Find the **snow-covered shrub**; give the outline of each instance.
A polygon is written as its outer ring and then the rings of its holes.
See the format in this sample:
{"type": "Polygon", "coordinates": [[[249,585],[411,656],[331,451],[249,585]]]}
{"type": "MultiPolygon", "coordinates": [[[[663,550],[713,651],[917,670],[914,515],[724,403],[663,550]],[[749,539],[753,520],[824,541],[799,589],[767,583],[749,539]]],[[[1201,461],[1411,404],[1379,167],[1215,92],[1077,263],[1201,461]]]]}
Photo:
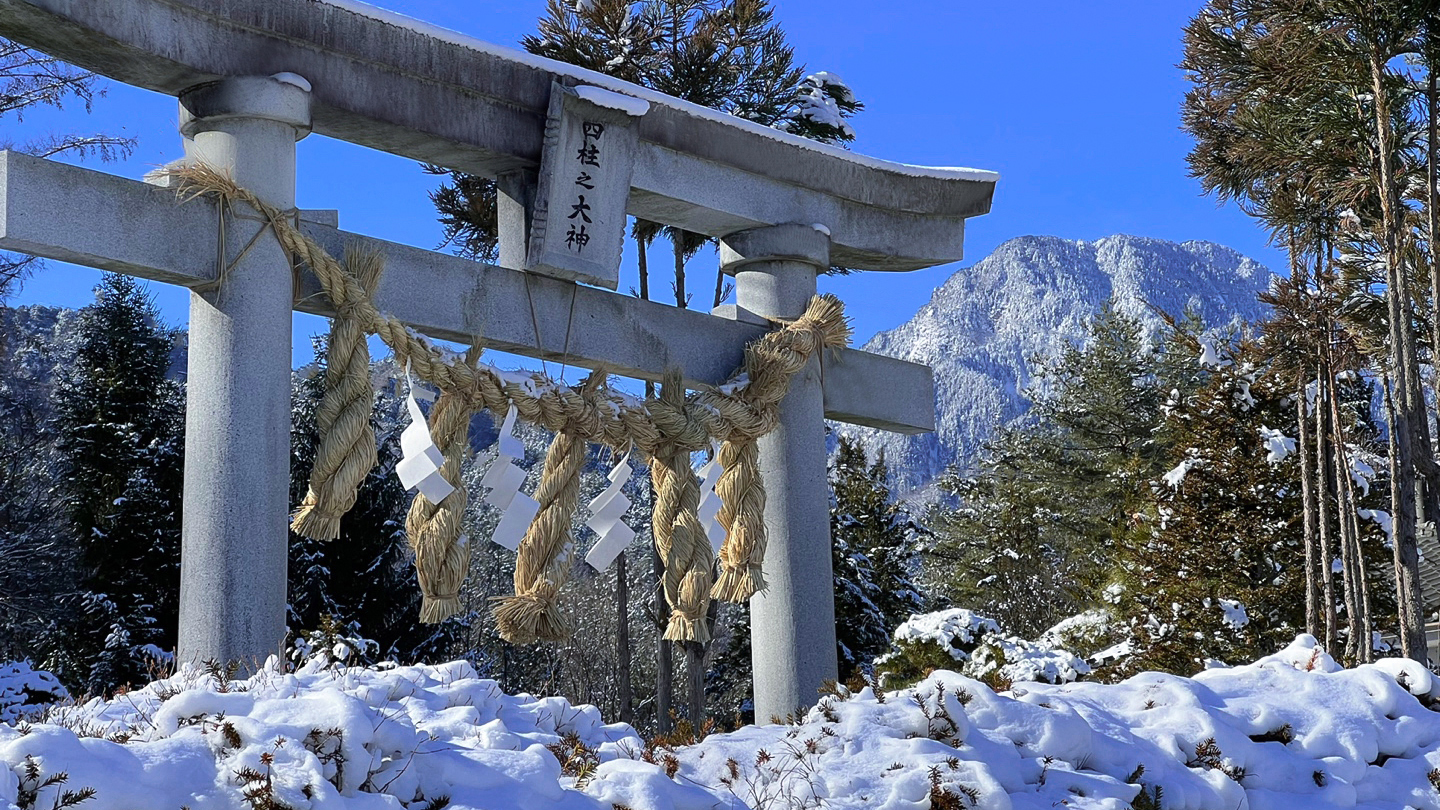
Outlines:
{"type": "Polygon", "coordinates": [[[1091,669],[1085,660],[1063,649],[1052,649],[1035,642],[997,634],[986,636],[961,671],[988,684],[1002,686],[1017,682],[1039,682],[1057,684],[1073,682],[1090,673],[1091,669]]]}
{"type": "Polygon", "coordinates": [[[876,660],[876,670],[885,686],[899,686],[915,683],[937,670],[951,669],[1000,688],[1017,681],[1063,683],[1076,680],[1090,672],[1090,667],[1082,658],[1047,640],[1032,642],[1006,634],[995,620],[962,608],[954,608],[911,617],[894,632],[892,652],[876,660]]]}
{"type": "Polygon", "coordinates": [[[34,669],[29,661],[0,663],[0,722],[12,724],[41,713],[50,706],[69,698],[69,693],[54,675],[46,671],[34,669]]]}
{"type": "Polygon", "coordinates": [[[294,637],[288,651],[288,658],[298,666],[313,664],[321,666],[364,666],[374,663],[379,651],[379,644],[373,640],[363,637],[354,623],[342,624],[331,615],[321,616],[320,626],[314,630],[304,631],[294,637]]]}
{"type": "Polygon", "coordinates": [[[1091,609],[1063,619],[1047,630],[1037,639],[1037,643],[1047,648],[1068,650],[1088,660],[1097,653],[1112,646],[1124,638],[1123,628],[1116,627],[1113,615],[1106,610],[1091,609]]]}

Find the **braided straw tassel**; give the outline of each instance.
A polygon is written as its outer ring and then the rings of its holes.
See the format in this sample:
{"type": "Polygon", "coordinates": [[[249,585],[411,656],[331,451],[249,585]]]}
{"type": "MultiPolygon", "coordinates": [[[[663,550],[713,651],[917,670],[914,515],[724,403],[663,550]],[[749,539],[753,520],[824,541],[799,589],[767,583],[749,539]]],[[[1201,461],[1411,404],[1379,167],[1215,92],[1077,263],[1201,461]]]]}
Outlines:
{"type": "MultiPolygon", "coordinates": [[[[439,623],[461,612],[460,591],[468,571],[471,552],[469,541],[462,541],[462,523],[468,497],[460,471],[468,446],[468,429],[473,411],[466,396],[444,390],[437,400],[428,419],[429,428],[434,441],[446,458],[440,474],[456,489],[436,505],[417,491],[412,501],[406,521],[407,538],[414,553],[418,580],[423,596],[420,619],[425,623],[439,623]]],[[[473,347],[466,354],[466,365],[473,365],[480,351],[473,347]]]]}
{"type": "Polygon", "coordinates": [[[766,494],[759,467],[757,441],[728,441],[721,447],[720,460],[723,472],[716,486],[716,494],[722,499],[718,518],[720,525],[726,528],[727,536],[719,554],[721,573],[712,591],[712,597],[720,601],[743,602],[767,587],[762,568],[767,539],[764,517],[766,494]]]}
{"type": "Polygon", "coordinates": [[[697,517],[700,496],[699,483],[690,465],[690,447],[705,435],[703,426],[688,419],[684,407],[684,391],[678,373],[666,374],[659,400],[652,412],[658,424],[666,423],[662,433],[675,437],[661,444],[651,459],[651,471],[655,489],[652,529],[656,547],[664,566],[662,585],[672,611],[663,637],[667,640],[706,643],[709,639],[706,615],[709,607],[711,580],[714,562],[710,544],[697,517]]]}
{"type": "Polygon", "coordinates": [[[384,266],[380,254],[346,252],[345,271],[359,282],[364,298],[336,302],[337,316],[333,321],[327,347],[326,390],[317,412],[317,425],[320,441],[305,497],[290,526],[298,535],[327,542],[339,538],[341,517],[353,507],[361,484],[377,462],[376,439],[370,419],[374,400],[370,379],[370,358],[365,327],[356,313],[358,305],[372,296],[384,266]]]}
{"type": "Polygon", "coordinates": [[[567,417],[548,450],[541,479],[534,497],[540,507],[518,548],[514,580],[515,595],[501,598],[493,611],[498,631],[505,640],[518,644],[529,644],[537,641],[558,642],[568,638],[570,629],[559,609],[560,590],[568,576],[568,558],[565,552],[572,543],[572,519],[578,505],[581,471],[584,465],[587,443],[583,436],[599,433],[599,416],[592,397],[606,377],[602,371],[594,371],[585,381],[578,392],[554,393],[562,401],[567,417]]]}

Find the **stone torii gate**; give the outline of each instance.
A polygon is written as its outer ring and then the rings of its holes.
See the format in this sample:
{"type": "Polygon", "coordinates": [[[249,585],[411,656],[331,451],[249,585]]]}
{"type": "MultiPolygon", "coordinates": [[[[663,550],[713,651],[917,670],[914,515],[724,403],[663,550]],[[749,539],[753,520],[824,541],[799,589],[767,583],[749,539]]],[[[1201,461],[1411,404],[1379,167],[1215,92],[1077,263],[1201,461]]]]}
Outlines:
{"type": "MultiPolygon", "coordinates": [[[[0,0],[0,34],[119,81],[178,96],[187,158],[220,170],[279,210],[295,207],[295,142],[313,132],[499,180],[500,267],[340,232],[333,212],[299,212],[302,230],[337,256],[348,244],[383,252],[388,264],[375,303],[424,335],[579,365],[653,381],[677,367],[691,389],[716,385],[740,364],[744,345],[767,331],[771,319],[794,318],[815,292],[817,274],[836,264],[856,269],[905,271],[961,259],[965,218],[989,212],[996,174],[968,169],[928,169],[879,161],[777,132],[581,69],[468,38],[344,0],[0,0]],[[614,289],[625,214],[720,238],[723,269],[735,276],[737,304],[706,314],[643,301],[572,280],[614,289]],[[608,121],[606,168],[590,198],[572,206],[562,149],[591,144],[597,120],[608,121]],[[548,212],[581,204],[594,215],[591,252],[582,260],[559,215],[546,228],[548,212]]],[[[248,660],[274,653],[283,640],[286,566],[291,309],[333,316],[308,270],[293,279],[290,259],[254,219],[221,216],[214,202],[177,203],[173,190],[14,153],[0,153],[0,247],[188,287],[191,299],[179,656],[186,659],[248,660]]],[[[760,441],[761,462],[767,482],[768,590],[752,599],[756,714],[763,719],[814,703],[817,686],[836,675],[824,418],[908,433],[934,429],[934,386],[929,367],[846,349],[798,374],[780,407],[780,427],[760,441]]]]}

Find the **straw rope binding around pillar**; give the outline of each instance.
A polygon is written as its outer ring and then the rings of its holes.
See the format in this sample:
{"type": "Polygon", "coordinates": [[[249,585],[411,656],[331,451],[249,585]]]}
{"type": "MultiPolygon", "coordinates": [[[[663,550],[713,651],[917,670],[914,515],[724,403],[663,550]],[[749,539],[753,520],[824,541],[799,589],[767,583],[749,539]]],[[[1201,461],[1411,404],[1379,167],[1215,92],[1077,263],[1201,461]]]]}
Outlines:
{"type": "MultiPolygon", "coordinates": [[[[652,459],[651,468],[673,488],[664,516],[656,515],[656,536],[669,532],[667,560],[676,570],[665,581],[676,611],[666,636],[683,639],[703,633],[703,612],[710,595],[709,548],[694,516],[699,489],[693,499],[686,493],[686,481],[694,482],[687,455],[721,440],[725,470],[718,485],[727,537],[721,553],[722,575],[712,590],[715,598],[741,602],[765,586],[761,568],[766,541],[763,522],[764,492],[754,442],[777,425],[777,406],[787,391],[790,378],[825,349],[846,346],[850,333],[840,301],[829,294],[813,297],[802,316],[768,333],[746,348],[744,367],[720,390],[697,392],[686,399],[676,376],[665,399],[643,402],[616,396],[597,383],[578,392],[536,377],[524,384],[468,362],[455,362],[396,319],[379,313],[363,267],[346,268],[281,213],[208,166],[189,166],[174,170],[182,199],[209,196],[250,205],[267,220],[283,247],[313,272],[343,320],[356,324],[363,333],[378,335],[393,350],[396,361],[444,392],[431,417],[433,435],[447,458],[445,477],[457,486],[461,511],[465,495],[458,488],[459,453],[470,414],[482,407],[503,415],[513,405],[524,419],[554,432],[566,432],[577,442],[598,441],[617,448],[632,445],[652,459]],[[595,418],[580,425],[573,422],[577,401],[595,418]],[[437,420],[447,413],[453,422],[453,436],[437,420]],[[683,460],[687,475],[678,474],[683,460]]],[[[429,607],[421,617],[436,622],[458,607],[458,590],[469,548],[459,549],[459,510],[448,516],[452,496],[439,505],[417,502],[406,525],[418,555],[426,548],[427,562],[416,561],[429,607]]],[[[345,511],[329,501],[343,502],[349,491],[337,492],[354,476],[342,462],[326,487],[314,487],[315,502],[308,511],[324,516],[345,511]]],[[[357,371],[347,365],[346,380],[357,371]]]]}
{"type": "Polygon", "coordinates": [[[534,497],[540,507],[518,548],[514,580],[515,595],[501,598],[493,611],[499,633],[508,641],[524,645],[540,641],[559,642],[568,637],[569,627],[559,609],[559,592],[568,576],[568,548],[572,545],[571,522],[578,503],[581,471],[585,461],[587,438],[600,434],[600,417],[591,394],[598,390],[605,377],[601,370],[591,373],[574,397],[555,396],[564,402],[568,421],[558,429],[546,456],[542,476],[534,497]]]}
{"type": "Polygon", "coordinates": [[[706,391],[696,395],[697,403],[718,409],[731,425],[721,450],[722,474],[715,490],[723,502],[719,518],[727,536],[720,553],[721,573],[711,594],[720,601],[743,602],[766,587],[762,567],[767,540],[764,518],[765,496],[756,441],[777,426],[779,404],[787,392],[791,378],[826,348],[839,349],[847,344],[851,333],[840,301],[832,295],[814,297],[801,317],[781,330],[773,331],[746,347],[744,373],[748,383],[729,395],[706,391]]]}
{"type": "MultiPolygon", "coordinates": [[[[354,505],[360,485],[377,462],[375,434],[371,422],[374,394],[370,381],[370,360],[366,331],[354,311],[360,300],[335,301],[338,313],[332,324],[327,346],[326,389],[317,413],[319,444],[306,495],[292,522],[291,529],[298,534],[317,540],[338,539],[341,519],[354,505]]],[[[367,301],[373,294],[383,267],[382,257],[374,253],[346,253],[345,270],[360,283],[367,301]]]]}

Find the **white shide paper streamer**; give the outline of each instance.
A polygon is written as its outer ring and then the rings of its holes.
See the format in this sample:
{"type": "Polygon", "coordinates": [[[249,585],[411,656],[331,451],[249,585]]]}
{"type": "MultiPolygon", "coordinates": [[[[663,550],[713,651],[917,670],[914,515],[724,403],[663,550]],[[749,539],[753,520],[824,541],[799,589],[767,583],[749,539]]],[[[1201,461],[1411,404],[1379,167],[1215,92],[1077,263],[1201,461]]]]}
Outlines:
{"type": "Polygon", "coordinates": [[[516,552],[539,508],[538,502],[519,490],[525,479],[525,471],[513,462],[524,456],[524,445],[514,434],[517,411],[513,405],[509,410],[500,428],[496,456],[480,483],[491,490],[483,500],[502,510],[502,516],[492,535],[492,542],[516,552]]]}
{"type": "Polygon", "coordinates": [[[623,488],[633,473],[628,452],[608,475],[611,484],[589,504],[590,517],[586,523],[599,537],[585,557],[585,561],[599,572],[605,570],[634,539],[636,533],[621,520],[631,505],[631,501],[623,494],[623,488]]]}
{"type": "Polygon", "coordinates": [[[701,498],[697,511],[697,515],[715,554],[719,553],[727,534],[718,521],[718,513],[722,502],[714,489],[723,471],[720,461],[720,448],[718,443],[712,443],[712,457],[699,471],[701,498]]]}
{"type": "Polygon", "coordinates": [[[401,434],[402,459],[395,467],[396,474],[406,490],[418,489],[419,493],[432,503],[438,504],[454,491],[454,487],[441,475],[440,470],[444,463],[444,456],[434,443],[429,431],[426,419],[417,401],[417,397],[433,402],[436,396],[427,389],[415,386],[407,363],[406,373],[407,391],[407,408],[412,422],[401,434]]]}

